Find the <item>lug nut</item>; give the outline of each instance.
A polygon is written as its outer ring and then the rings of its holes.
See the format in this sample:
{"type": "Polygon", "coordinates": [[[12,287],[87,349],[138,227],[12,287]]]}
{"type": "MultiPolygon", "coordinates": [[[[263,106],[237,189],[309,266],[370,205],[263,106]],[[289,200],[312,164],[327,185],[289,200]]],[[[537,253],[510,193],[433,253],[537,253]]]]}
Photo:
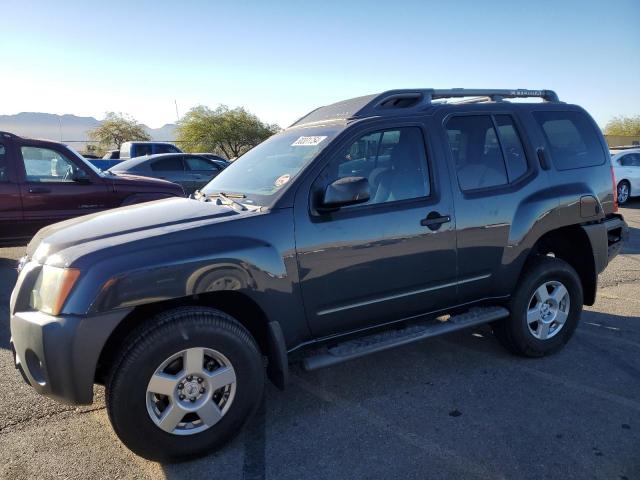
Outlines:
{"type": "Polygon", "coordinates": [[[181,394],[180,393],[179,398],[180,400],[184,400],[185,399],[185,395],[181,394]]]}
{"type": "Polygon", "coordinates": [[[201,386],[200,391],[201,394],[205,393],[205,389],[206,388],[202,387],[201,386]]]}
{"type": "Polygon", "coordinates": [[[185,387],[184,386],[182,383],[179,383],[177,386],[178,389],[181,390],[185,387]]]}
{"type": "Polygon", "coordinates": [[[196,398],[190,398],[190,400],[193,404],[196,400],[196,398]]]}
{"type": "Polygon", "coordinates": [[[198,376],[197,381],[198,383],[202,383],[203,382],[203,378],[199,377],[198,376]]]}
{"type": "Polygon", "coordinates": [[[189,375],[186,377],[187,381],[192,381],[193,377],[192,375],[189,375]]]}

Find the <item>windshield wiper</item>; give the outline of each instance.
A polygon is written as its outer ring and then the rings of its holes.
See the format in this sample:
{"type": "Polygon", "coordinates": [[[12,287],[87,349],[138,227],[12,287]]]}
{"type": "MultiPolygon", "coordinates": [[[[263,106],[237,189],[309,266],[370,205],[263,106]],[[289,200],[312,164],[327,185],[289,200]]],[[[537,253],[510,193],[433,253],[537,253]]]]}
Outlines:
{"type": "Polygon", "coordinates": [[[214,194],[211,196],[217,196],[223,199],[240,207],[242,211],[248,210],[246,206],[240,202],[234,199],[237,198],[245,198],[247,197],[243,194],[236,194],[221,192],[216,193],[218,194],[214,194]]]}

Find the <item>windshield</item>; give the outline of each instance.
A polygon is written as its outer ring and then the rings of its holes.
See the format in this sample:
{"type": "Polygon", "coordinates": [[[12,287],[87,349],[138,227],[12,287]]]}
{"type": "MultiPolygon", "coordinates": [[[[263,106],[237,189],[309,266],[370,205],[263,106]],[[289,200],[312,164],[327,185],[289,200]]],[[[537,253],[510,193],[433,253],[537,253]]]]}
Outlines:
{"type": "Polygon", "coordinates": [[[287,131],[274,135],[245,154],[232,163],[202,189],[203,194],[210,195],[222,192],[234,194],[244,194],[247,198],[246,203],[266,205],[272,202],[277,194],[303,170],[317,155],[322,149],[326,147],[343,127],[337,126],[306,129],[297,129],[293,131],[287,131]]]}

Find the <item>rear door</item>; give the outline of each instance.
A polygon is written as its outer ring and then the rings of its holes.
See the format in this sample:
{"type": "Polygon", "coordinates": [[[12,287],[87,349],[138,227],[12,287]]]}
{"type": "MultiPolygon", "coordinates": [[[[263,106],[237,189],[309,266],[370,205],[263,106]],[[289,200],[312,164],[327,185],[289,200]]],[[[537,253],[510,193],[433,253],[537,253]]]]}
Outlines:
{"type": "Polygon", "coordinates": [[[203,157],[192,155],[194,156],[187,156],[183,157],[187,168],[192,178],[193,184],[193,191],[200,189],[206,185],[209,181],[219,174],[222,168],[215,163],[215,162],[203,157]]]}
{"type": "Polygon", "coordinates": [[[532,148],[523,140],[524,126],[515,113],[506,108],[495,105],[488,109],[480,109],[476,106],[456,107],[455,113],[441,112],[434,121],[443,126],[444,144],[447,148],[451,171],[451,185],[453,192],[456,215],[459,283],[458,294],[458,303],[462,304],[482,299],[507,295],[512,288],[504,274],[504,267],[510,264],[517,249],[508,246],[517,246],[527,232],[514,229],[514,219],[527,219],[530,214],[523,205],[524,200],[545,188],[548,183],[545,175],[540,174],[532,148]]]}
{"type": "Polygon", "coordinates": [[[25,235],[19,185],[17,179],[15,168],[15,154],[13,148],[13,144],[10,138],[0,135],[0,240],[6,240],[12,238],[18,238],[25,235]]]}
{"type": "Polygon", "coordinates": [[[181,185],[186,192],[190,192],[193,191],[193,180],[189,172],[186,170],[185,165],[180,155],[166,155],[159,158],[152,160],[149,165],[153,177],[167,180],[181,185]]]}
{"type": "Polygon", "coordinates": [[[73,217],[93,213],[109,207],[109,191],[105,182],[87,166],[62,149],[52,145],[44,145],[23,141],[16,152],[20,163],[22,180],[20,187],[25,221],[33,232],[45,225],[73,217]]]}

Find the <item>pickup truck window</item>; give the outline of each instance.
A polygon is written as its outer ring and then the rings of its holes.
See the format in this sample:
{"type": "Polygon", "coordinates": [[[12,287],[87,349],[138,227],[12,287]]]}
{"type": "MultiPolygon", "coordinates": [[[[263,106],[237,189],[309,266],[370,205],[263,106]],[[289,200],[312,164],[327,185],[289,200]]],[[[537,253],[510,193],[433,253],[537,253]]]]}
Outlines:
{"type": "Polygon", "coordinates": [[[344,177],[365,177],[369,181],[371,196],[369,202],[344,208],[356,208],[362,205],[370,205],[430,196],[430,181],[422,131],[417,127],[405,127],[396,129],[368,133],[359,138],[335,156],[327,167],[326,177],[328,180],[327,184],[344,177]]]}
{"type": "Polygon", "coordinates": [[[580,112],[568,111],[541,111],[532,113],[542,129],[548,145],[552,160],[558,170],[565,170],[602,165],[606,159],[594,127],[586,115],[580,112]]]}
{"type": "Polygon", "coordinates": [[[450,149],[455,162],[459,186],[464,191],[500,186],[508,184],[508,178],[503,156],[491,116],[487,115],[470,115],[466,116],[454,116],[447,121],[446,127],[450,149]]]}
{"type": "Polygon", "coordinates": [[[77,167],[74,163],[60,153],[50,149],[38,147],[32,147],[22,146],[21,151],[26,173],[26,178],[28,182],[47,182],[51,183],[72,182],[80,176],[86,176],[85,172],[77,167]]]}
{"type": "Polygon", "coordinates": [[[157,154],[164,153],[179,153],[180,151],[179,149],[172,145],[157,144],[155,150],[157,151],[153,152],[157,154]]]}
{"type": "Polygon", "coordinates": [[[6,149],[4,145],[0,143],[0,182],[9,182],[8,176],[8,172],[6,154],[6,149]]]}

